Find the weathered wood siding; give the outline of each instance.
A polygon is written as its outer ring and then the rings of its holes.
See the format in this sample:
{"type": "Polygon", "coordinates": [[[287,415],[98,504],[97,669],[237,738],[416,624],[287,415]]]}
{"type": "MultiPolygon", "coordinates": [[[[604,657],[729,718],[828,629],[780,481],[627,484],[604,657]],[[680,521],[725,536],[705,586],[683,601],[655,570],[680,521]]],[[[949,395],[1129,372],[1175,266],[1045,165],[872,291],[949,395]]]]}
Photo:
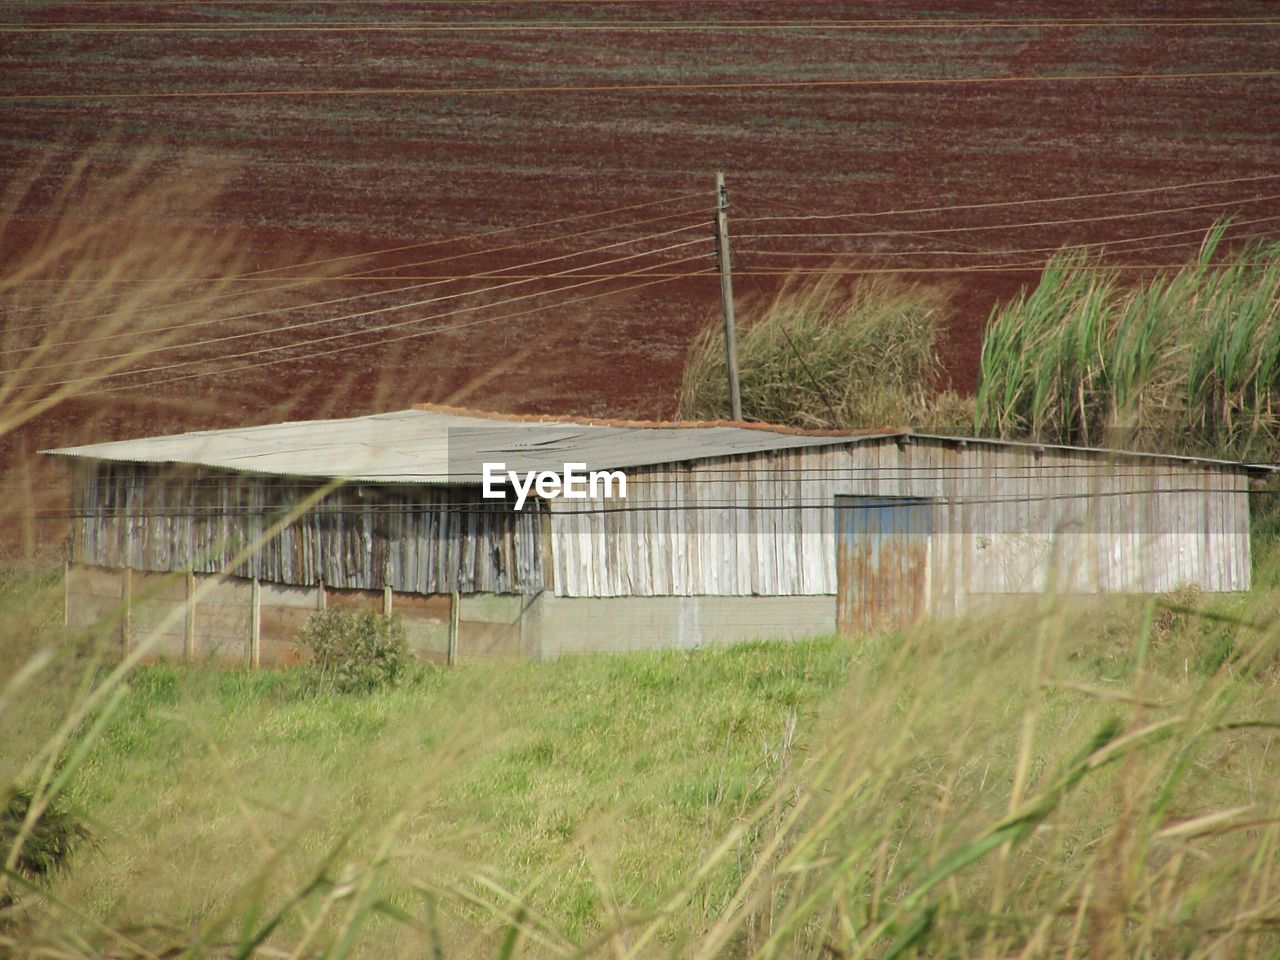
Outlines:
{"type": "Polygon", "coordinates": [[[630,471],[626,501],[556,500],[515,513],[505,504],[480,504],[476,487],[358,485],[328,493],[237,566],[232,560],[320,484],[212,470],[88,462],[78,467],[72,558],[75,562],[141,570],[229,573],[276,583],[431,594],[470,593],[534,594],[550,585],[559,596],[815,596],[836,594],[835,497],[921,497],[933,502],[927,578],[927,609],[940,614],[960,610],[973,596],[1030,593],[1050,587],[1071,592],[1159,592],[1187,583],[1211,591],[1247,590],[1250,576],[1247,476],[1238,470],[1188,462],[915,438],[905,445],[888,440],[749,454],[630,471]]]}
{"type": "Polygon", "coordinates": [[[476,489],[420,485],[395,487],[364,484],[342,487],[309,504],[322,482],[131,464],[92,463],[78,466],[75,482],[72,560],[79,563],[153,571],[190,570],[258,578],[270,582],[305,586],[321,582],[335,587],[445,594],[452,592],[533,593],[544,586],[542,515],[535,504],[518,514],[501,502],[478,505],[476,489]],[[296,507],[300,515],[238,565],[237,555],[296,507]]]}
{"type": "Polygon", "coordinates": [[[1213,592],[1248,589],[1250,572],[1247,478],[1243,472],[1195,463],[973,443],[967,445],[917,438],[904,446],[888,441],[745,455],[629,472],[626,501],[551,501],[555,593],[562,596],[757,595],[832,595],[836,593],[835,496],[922,497],[935,503],[929,561],[929,609],[938,614],[956,611],[972,596],[1037,592],[1049,587],[1071,592],[1160,592],[1188,583],[1213,592]]]}

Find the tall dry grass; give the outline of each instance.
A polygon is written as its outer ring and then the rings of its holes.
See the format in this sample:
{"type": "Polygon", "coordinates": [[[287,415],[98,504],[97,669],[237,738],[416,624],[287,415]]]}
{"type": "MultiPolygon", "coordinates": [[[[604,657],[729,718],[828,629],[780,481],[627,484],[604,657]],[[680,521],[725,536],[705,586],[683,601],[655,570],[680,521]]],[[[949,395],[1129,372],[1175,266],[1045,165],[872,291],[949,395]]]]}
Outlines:
{"type": "MultiPolygon", "coordinates": [[[[0,442],[5,454],[0,469],[8,495],[0,506],[0,536],[6,546],[25,541],[20,555],[7,557],[0,575],[5,601],[0,618],[0,847],[0,923],[7,947],[19,951],[32,903],[47,909],[52,895],[43,882],[52,880],[85,838],[84,811],[68,812],[65,794],[126,693],[131,672],[147,654],[146,643],[122,661],[100,636],[68,636],[62,629],[61,578],[44,567],[50,557],[33,552],[36,507],[50,507],[49,490],[63,495],[52,501],[54,517],[67,515],[66,491],[32,458],[30,435],[54,421],[62,443],[94,439],[94,424],[130,397],[139,413],[167,413],[163,396],[144,391],[151,378],[123,376],[141,368],[176,363],[181,374],[192,371],[180,361],[209,353],[202,340],[235,330],[219,318],[269,303],[237,282],[245,261],[234,236],[186,227],[209,213],[226,171],[195,160],[177,164],[157,155],[120,167],[109,144],[62,169],[52,161],[14,175],[0,205],[0,442]]],[[[171,401],[190,417],[208,413],[188,401],[171,401]]]]}
{"type": "Polygon", "coordinates": [[[977,396],[977,427],[985,434],[1089,445],[1103,444],[1234,457],[1275,458],[1280,441],[1280,244],[1253,242],[1225,260],[1219,256],[1226,222],[1209,231],[1197,258],[1176,273],[1130,284],[1097,257],[1068,250],[1052,259],[1036,287],[994,311],[984,339],[977,396]]]}
{"type": "MultiPolygon", "coordinates": [[[[962,398],[939,389],[943,367],[937,350],[948,298],[938,289],[880,279],[852,281],[836,272],[815,279],[792,277],[771,300],[746,300],[741,307],[737,355],[743,416],[760,421],[808,427],[852,427],[915,426],[943,430],[967,427],[972,415],[962,398]]],[[[679,396],[679,416],[684,419],[717,420],[729,415],[723,332],[718,322],[708,325],[691,346],[679,396]]]]}
{"type": "MultiPolygon", "coordinates": [[[[0,939],[14,956],[939,957],[1273,956],[1280,943],[1280,768],[1277,764],[1275,599],[1216,601],[1185,594],[1113,606],[1049,599],[989,616],[866,639],[462,668],[366,697],[304,694],[287,674],[233,675],[152,667],[123,678],[59,748],[70,794],[95,811],[99,850],[80,850],[67,875],[50,884],[24,883],[0,927],[0,939]]],[[[64,696],[73,711],[89,690],[64,696]]]]}

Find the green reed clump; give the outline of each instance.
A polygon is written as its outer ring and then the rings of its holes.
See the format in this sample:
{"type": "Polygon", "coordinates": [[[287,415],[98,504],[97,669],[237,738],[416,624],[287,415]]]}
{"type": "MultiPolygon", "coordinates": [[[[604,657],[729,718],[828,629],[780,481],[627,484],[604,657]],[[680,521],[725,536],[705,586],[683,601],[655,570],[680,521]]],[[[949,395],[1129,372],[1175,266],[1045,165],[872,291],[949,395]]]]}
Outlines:
{"type": "Polygon", "coordinates": [[[1235,456],[1268,457],[1276,453],[1280,416],[1280,244],[1250,244],[1225,263],[1218,256],[1227,223],[1220,223],[1208,234],[1196,259],[1172,275],[1153,277],[1135,285],[1121,285],[1119,271],[1080,250],[1065,250],[1049,262],[1037,287],[995,310],[984,339],[977,396],[977,427],[980,433],[1066,443],[1123,445],[1235,456]]]}
{"type": "Polygon", "coordinates": [[[34,800],[31,790],[14,789],[0,810],[0,850],[13,861],[13,870],[30,880],[45,880],[66,868],[74,848],[90,837],[88,829],[77,817],[56,800],[33,812],[34,800]]]}
{"type": "MultiPolygon", "coordinates": [[[[810,427],[956,426],[972,419],[967,404],[951,393],[937,394],[942,367],[937,348],[947,299],[938,289],[874,279],[853,281],[833,272],[810,282],[791,280],[773,300],[745,304],[741,314],[738,347],[742,410],[748,419],[810,427]]],[[[714,420],[727,418],[729,410],[722,329],[718,322],[708,326],[692,345],[680,392],[679,415],[685,419],[714,420]]]]}

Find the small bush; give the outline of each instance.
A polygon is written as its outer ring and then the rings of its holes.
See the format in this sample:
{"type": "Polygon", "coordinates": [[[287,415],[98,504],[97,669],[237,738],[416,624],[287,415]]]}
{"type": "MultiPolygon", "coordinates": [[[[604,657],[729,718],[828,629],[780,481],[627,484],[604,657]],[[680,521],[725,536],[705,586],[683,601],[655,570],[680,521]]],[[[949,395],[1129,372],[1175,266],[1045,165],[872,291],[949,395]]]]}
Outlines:
{"type": "Polygon", "coordinates": [[[313,656],[311,668],[322,686],[341,692],[365,692],[395,683],[408,670],[410,654],[403,623],[397,616],[385,617],[370,613],[356,614],[333,611],[321,611],[312,615],[301,630],[301,639],[313,656]]]}
{"type": "MultiPolygon", "coordinates": [[[[67,811],[55,800],[48,805],[36,820],[32,830],[25,838],[15,862],[16,872],[33,881],[42,881],[65,869],[71,852],[78,843],[89,838],[89,832],[74,815],[67,811]]],[[[0,860],[7,859],[18,839],[31,807],[33,799],[31,792],[24,789],[14,789],[0,810],[0,860]]]]}

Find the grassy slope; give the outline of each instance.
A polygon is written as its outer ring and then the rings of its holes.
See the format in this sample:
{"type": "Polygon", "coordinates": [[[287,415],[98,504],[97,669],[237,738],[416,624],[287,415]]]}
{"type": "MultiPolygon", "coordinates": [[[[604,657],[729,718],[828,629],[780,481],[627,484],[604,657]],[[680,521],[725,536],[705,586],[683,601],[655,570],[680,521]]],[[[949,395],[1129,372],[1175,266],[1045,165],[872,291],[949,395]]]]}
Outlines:
{"type": "MultiPolygon", "coordinates": [[[[55,894],[84,914],[116,926],[159,924],[137,936],[155,948],[203,924],[227,941],[254,904],[277,906],[331,855],[330,879],[377,877],[377,888],[398,908],[424,916],[424,890],[443,891],[441,934],[449,955],[468,955],[493,940],[506,889],[546,920],[549,942],[583,942],[622,915],[635,916],[680,890],[657,943],[724,934],[730,943],[754,943],[798,901],[792,888],[740,918],[729,917],[734,891],[748,871],[793,849],[864,849],[868,887],[830,890],[824,903],[864,904],[908,892],[928,867],[999,819],[1019,796],[1042,790],[1110,716],[1131,724],[1206,708],[1238,717],[1266,715],[1274,681],[1268,671],[1243,676],[1229,658],[1240,631],[1164,616],[1152,627],[1149,668],[1134,674],[1141,603],[1041,617],[1030,613],[881,640],[827,640],[696,652],[569,659],[551,663],[474,663],[455,671],[430,671],[397,690],[366,697],[311,696],[298,673],[247,674],[152,666],[136,673],[124,703],[72,784],[70,800],[94,820],[98,849],[83,851],[55,894]],[[1124,698],[1137,675],[1153,707],[1136,710],[1124,698]],[[799,831],[780,829],[787,814],[807,804],[799,831]],[[1031,681],[1039,658],[1051,683],[1042,693],[1031,681]],[[680,887],[701,864],[708,864],[706,880],[680,887]],[[815,833],[830,814],[836,833],[815,833]],[[786,838],[777,855],[766,852],[773,838],[786,838]],[[848,788],[857,803],[831,802],[848,788]]],[[[1242,729],[1198,743],[1192,766],[1179,772],[1177,758],[1191,740],[1153,747],[1114,777],[1114,765],[1092,774],[1019,853],[957,873],[943,895],[957,936],[973,936],[977,917],[1012,899],[1028,917],[1102,872],[1115,890],[1088,889],[1102,918],[1129,909],[1107,903],[1152,894],[1142,866],[1110,876],[1128,848],[1163,824],[1246,801],[1259,817],[1276,805],[1277,770],[1267,751],[1271,735],[1242,729]],[[1125,818],[1164,790],[1171,796],[1150,823],[1125,818]]],[[[1223,879],[1255,849],[1274,867],[1276,837],[1272,828],[1212,839],[1183,866],[1174,921],[1150,919],[1165,944],[1229,913],[1223,879]]],[[[351,907],[361,953],[420,952],[425,934],[351,907]]],[[[329,937],[346,929],[345,901],[315,896],[307,908],[329,937]]],[[[28,718],[0,752],[6,779],[43,724],[28,718]]],[[[306,936],[300,916],[289,914],[273,938],[284,945],[306,936]]],[[[1264,881],[1241,897],[1274,895],[1264,881]]],[[[65,926],[66,913],[54,911],[47,922],[65,926]]]]}
{"type": "MultiPolygon", "coordinates": [[[[356,823],[356,847],[367,846],[385,820],[406,809],[412,821],[404,837],[410,863],[426,872],[466,873],[460,862],[442,868],[437,853],[483,865],[504,884],[544,883],[542,903],[572,937],[598,925],[597,878],[577,847],[586,846],[599,864],[612,864],[612,892],[622,903],[651,907],[656,892],[674,884],[774,782],[790,714],[806,736],[837,701],[851,653],[847,645],[827,639],[785,648],[763,645],[713,653],[573,659],[550,664],[476,663],[456,672],[430,671],[397,690],[366,697],[310,696],[297,672],[245,674],[151,666],[134,676],[131,693],[74,787],[72,800],[95,820],[101,849],[86,855],[59,892],[102,917],[181,924],[204,919],[260,866],[255,829],[273,842],[287,834],[298,810],[307,824],[307,851],[322,849],[356,823]]],[[[312,858],[302,854],[286,872],[298,877],[312,858]]]]}

